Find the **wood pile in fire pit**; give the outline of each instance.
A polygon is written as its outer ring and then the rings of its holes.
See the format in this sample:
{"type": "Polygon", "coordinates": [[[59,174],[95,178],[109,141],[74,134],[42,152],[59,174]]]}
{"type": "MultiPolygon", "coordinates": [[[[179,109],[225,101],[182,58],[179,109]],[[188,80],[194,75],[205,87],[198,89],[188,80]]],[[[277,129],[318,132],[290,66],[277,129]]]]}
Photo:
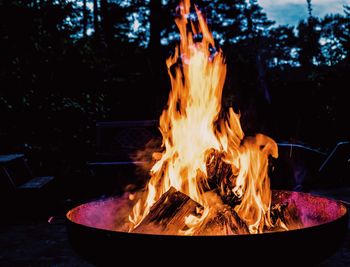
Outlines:
{"type": "MultiPolygon", "coordinates": [[[[202,187],[204,194],[207,194],[210,201],[215,208],[211,209],[208,214],[191,233],[191,235],[218,235],[241,234],[249,234],[249,229],[243,219],[239,217],[234,208],[240,204],[240,199],[232,192],[235,184],[235,176],[232,172],[231,166],[223,161],[224,155],[218,151],[212,150],[207,153],[207,180],[202,182],[202,187]]],[[[201,205],[192,199],[187,195],[172,187],[159,198],[151,208],[148,214],[142,221],[132,232],[137,233],[160,234],[175,235],[185,233],[189,228],[185,220],[191,216],[200,219],[204,209],[201,205]]],[[[287,227],[293,225],[300,225],[299,218],[295,205],[291,202],[277,203],[271,206],[270,215],[274,224],[280,219],[287,227]]],[[[282,230],[283,229],[266,229],[266,232],[271,231],[282,230]]]]}

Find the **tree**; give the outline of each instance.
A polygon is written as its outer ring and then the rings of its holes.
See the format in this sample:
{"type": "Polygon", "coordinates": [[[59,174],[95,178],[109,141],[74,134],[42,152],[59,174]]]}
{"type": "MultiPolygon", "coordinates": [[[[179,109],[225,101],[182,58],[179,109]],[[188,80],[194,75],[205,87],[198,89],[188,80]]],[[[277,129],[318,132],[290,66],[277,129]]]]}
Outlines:
{"type": "Polygon", "coordinates": [[[83,0],[83,6],[82,13],[83,13],[82,15],[83,19],[82,17],[83,31],[83,38],[85,39],[87,36],[88,17],[87,2],[87,0],[83,0]]]}
{"type": "Polygon", "coordinates": [[[114,26],[111,19],[110,3],[106,0],[100,0],[101,20],[102,36],[104,43],[107,47],[111,47],[113,42],[114,38],[113,28],[114,26]]]}
{"type": "Polygon", "coordinates": [[[156,85],[154,86],[159,87],[160,85],[160,74],[161,58],[162,60],[161,53],[161,25],[160,21],[161,5],[161,1],[157,0],[150,0],[150,14],[149,18],[150,22],[150,34],[149,49],[151,54],[151,58],[152,72],[155,78],[155,81],[158,81],[156,85]]]}
{"type": "Polygon", "coordinates": [[[246,31],[248,38],[256,37],[265,36],[268,34],[268,30],[274,23],[275,22],[268,19],[266,14],[258,3],[257,0],[250,0],[248,5],[246,9],[244,9],[244,13],[246,18],[246,31]]]}
{"type": "Polygon", "coordinates": [[[345,51],[347,51],[346,60],[349,64],[350,60],[350,7],[349,5],[345,5],[344,8],[345,18],[344,16],[343,22],[343,26],[339,27],[338,26],[338,30],[339,40],[340,42],[344,48],[345,51]]]}
{"type": "Polygon", "coordinates": [[[307,7],[309,19],[310,18],[314,17],[313,16],[312,12],[313,10],[312,5],[312,1],[311,0],[307,0],[307,7]]]}
{"type": "Polygon", "coordinates": [[[219,39],[221,45],[225,46],[226,45],[239,42],[240,40],[244,38],[244,34],[245,20],[244,11],[247,5],[246,0],[237,0],[233,2],[228,2],[222,1],[220,2],[208,0],[210,1],[203,1],[203,9],[208,21],[209,26],[211,26],[215,37],[219,39]]]}
{"type": "Polygon", "coordinates": [[[346,16],[350,16],[350,5],[344,5],[343,8],[344,8],[344,12],[346,16]]]}
{"type": "Polygon", "coordinates": [[[261,93],[267,103],[271,103],[271,97],[267,86],[265,77],[266,67],[266,57],[267,37],[269,32],[269,28],[275,23],[269,20],[266,14],[256,0],[250,0],[245,10],[246,22],[246,33],[249,50],[251,51],[251,54],[254,59],[257,72],[257,88],[261,93]]]}
{"type": "MultiPolygon", "coordinates": [[[[202,0],[200,1],[196,1],[195,3],[206,19],[209,27],[211,30],[216,41],[222,46],[233,44],[238,42],[244,38],[245,22],[244,9],[246,8],[247,4],[245,0],[225,1],[202,0]]],[[[162,28],[161,35],[164,44],[170,43],[174,41],[178,41],[177,35],[178,37],[176,26],[173,19],[176,17],[176,8],[179,2],[178,0],[168,0],[162,7],[162,28]]],[[[195,16],[193,13],[192,19],[196,20],[195,16]]],[[[194,8],[190,11],[194,13],[194,8]]]]}
{"type": "Polygon", "coordinates": [[[275,28],[270,29],[269,34],[266,40],[267,40],[266,58],[268,67],[272,67],[295,66],[297,65],[296,59],[296,55],[297,47],[296,37],[294,33],[294,27],[281,25],[275,28]]]}
{"type": "Polygon", "coordinates": [[[306,21],[300,21],[298,27],[297,26],[298,32],[298,37],[299,59],[300,65],[304,67],[309,68],[321,60],[320,57],[321,56],[320,49],[320,28],[321,30],[319,19],[311,17],[306,21]]]}
{"type": "Polygon", "coordinates": [[[337,14],[335,15],[328,15],[323,18],[321,22],[322,29],[320,35],[321,51],[322,55],[322,59],[321,63],[330,66],[335,65],[339,63],[345,59],[348,55],[350,46],[350,33],[349,35],[350,26],[349,28],[350,23],[349,19],[341,15],[337,14]]]}
{"type": "Polygon", "coordinates": [[[312,4],[311,0],[307,0],[308,17],[306,21],[300,21],[298,27],[297,26],[298,32],[299,60],[300,64],[304,67],[309,68],[315,64],[318,64],[321,60],[322,55],[319,40],[320,42],[320,31],[321,27],[320,22],[317,18],[313,16],[312,11],[312,4]]]}
{"type": "Polygon", "coordinates": [[[94,36],[97,43],[100,41],[100,27],[99,18],[99,13],[98,0],[93,0],[93,16],[94,32],[94,36]]]}

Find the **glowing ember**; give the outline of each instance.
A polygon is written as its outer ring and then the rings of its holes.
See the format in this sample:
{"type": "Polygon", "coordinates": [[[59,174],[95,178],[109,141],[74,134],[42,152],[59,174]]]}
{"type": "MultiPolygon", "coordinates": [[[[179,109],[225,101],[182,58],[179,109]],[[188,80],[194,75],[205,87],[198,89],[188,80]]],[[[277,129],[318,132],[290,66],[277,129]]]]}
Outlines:
{"type": "MultiPolygon", "coordinates": [[[[213,235],[217,234],[260,233],[267,231],[288,229],[286,221],[281,219],[277,212],[272,213],[270,184],[268,174],[268,157],[278,157],[277,144],[269,137],[259,134],[254,137],[245,137],[240,124],[239,116],[231,107],[224,117],[221,110],[221,97],[226,74],[226,67],[222,50],[216,50],[213,38],[199,9],[195,8],[198,19],[198,26],[189,20],[190,8],[190,0],[183,0],[178,7],[179,16],[176,21],[181,37],[180,45],[176,48],[175,55],[166,61],[172,87],[169,97],[167,108],[160,117],[160,130],[162,134],[164,150],[151,170],[151,177],[146,189],[135,205],[129,217],[131,224],[129,231],[134,231],[143,221],[150,212],[152,207],[169,190],[181,192],[185,197],[185,195],[199,205],[196,210],[184,218],[185,227],[177,230],[176,234],[190,235],[203,234],[213,235]],[[203,37],[201,41],[194,40],[194,35],[203,37]]],[[[166,197],[165,202],[169,201],[166,197]]]]}

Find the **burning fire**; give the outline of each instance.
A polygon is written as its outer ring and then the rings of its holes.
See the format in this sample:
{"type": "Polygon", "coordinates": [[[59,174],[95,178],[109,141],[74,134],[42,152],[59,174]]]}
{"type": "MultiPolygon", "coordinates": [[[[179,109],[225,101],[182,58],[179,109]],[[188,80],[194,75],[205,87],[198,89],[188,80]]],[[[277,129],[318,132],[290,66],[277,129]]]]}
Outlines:
{"type": "Polygon", "coordinates": [[[220,49],[216,50],[213,37],[200,10],[195,6],[195,11],[198,18],[198,26],[189,19],[190,9],[190,0],[185,0],[180,3],[178,9],[180,16],[175,20],[180,33],[181,41],[173,56],[166,61],[171,82],[172,89],[169,96],[167,108],[160,117],[160,130],[162,134],[164,151],[158,156],[157,161],[151,169],[151,177],[146,189],[141,197],[134,206],[129,218],[131,225],[130,231],[136,228],[150,212],[151,208],[170,188],[174,188],[201,205],[202,209],[198,210],[197,214],[186,216],[185,221],[186,226],[184,230],[179,230],[177,234],[192,235],[225,204],[235,202],[232,206],[234,211],[247,227],[249,233],[261,233],[273,228],[288,229],[281,219],[273,220],[271,216],[271,193],[268,172],[268,162],[269,156],[278,157],[277,144],[269,137],[259,134],[254,137],[245,137],[240,124],[240,117],[231,107],[226,115],[222,116],[221,103],[222,94],[226,73],[226,67],[223,53],[220,49]],[[201,41],[196,40],[201,36],[201,41]]]}

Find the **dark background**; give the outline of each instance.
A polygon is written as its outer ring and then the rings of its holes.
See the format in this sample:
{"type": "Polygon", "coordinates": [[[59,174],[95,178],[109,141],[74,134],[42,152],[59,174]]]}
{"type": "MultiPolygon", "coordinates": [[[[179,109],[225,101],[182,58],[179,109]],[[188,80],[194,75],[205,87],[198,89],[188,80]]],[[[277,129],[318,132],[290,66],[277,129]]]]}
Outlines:
{"type": "MultiPolygon", "coordinates": [[[[164,60],[171,54],[178,39],[174,21],[176,1],[167,1],[162,5],[157,1],[109,1],[105,0],[59,1],[17,1],[7,0],[0,3],[0,123],[0,149],[2,153],[26,149],[71,155],[85,155],[85,151],[94,152],[95,121],[158,119],[170,89],[164,60]]],[[[347,118],[350,113],[346,92],[349,84],[350,48],[350,25],[349,8],[344,6],[344,13],[320,18],[312,16],[312,2],[306,0],[305,5],[310,15],[296,26],[279,26],[270,21],[256,0],[248,4],[244,0],[228,1],[196,1],[206,16],[213,31],[226,56],[228,71],[224,94],[224,106],[235,105],[242,113],[243,126],[249,135],[259,131],[268,133],[278,140],[296,139],[309,145],[326,149],[340,139],[348,139],[350,131],[347,118]]]]}
{"type": "MultiPolygon", "coordinates": [[[[86,174],[86,162],[96,159],[96,123],[107,121],[146,120],[157,120],[166,104],[170,86],[165,61],[172,54],[179,39],[174,21],[178,13],[177,9],[178,1],[147,1],[95,0],[67,1],[39,0],[29,1],[7,0],[0,3],[0,154],[23,153],[27,156],[35,173],[50,173],[76,186],[77,191],[81,190],[81,180],[67,177],[75,176],[83,178],[86,174]]],[[[219,47],[224,51],[228,70],[224,89],[223,110],[231,106],[241,113],[242,126],[247,136],[260,132],[269,135],[279,142],[288,142],[301,144],[328,154],[338,142],[349,140],[350,130],[347,91],[350,78],[350,7],[345,5],[342,13],[315,18],[311,1],[304,1],[308,15],[295,26],[278,25],[269,19],[257,1],[210,1],[196,1],[207,20],[219,47]]]]}
{"type": "MultiPolygon", "coordinates": [[[[96,122],[134,120],[157,120],[166,104],[170,86],[164,60],[172,54],[179,39],[174,21],[178,13],[176,9],[179,1],[150,1],[92,0],[70,1],[36,0],[32,1],[5,0],[0,3],[0,154],[23,153],[29,158],[36,173],[51,173],[65,180],[73,174],[84,176],[86,161],[96,159],[96,122]]],[[[228,69],[224,91],[223,110],[232,105],[241,113],[243,129],[248,136],[260,132],[270,135],[278,142],[289,142],[302,144],[329,153],[338,141],[347,141],[350,135],[349,110],[347,91],[350,78],[350,9],[344,5],[344,13],[317,17],[312,14],[312,1],[304,1],[308,15],[295,26],[278,25],[269,19],[257,1],[202,1],[195,1],[205,16],[217,42],[224,52],[228,69]]]]}
{"type": "MultiPolygon", "coordinates": [[[[2,216],[0,266],[53,266],[91,266],[75,255],[69,245],[63,222],[66,211],[80,203],[102,195],[118,193],[127,184],[119,185],[118,178],[135,177],[133,167],[113,164],[116,158],[98,155],[96,124],[110,129],[112,121],[132,121],[157,120],[166,104],[170,87],[165,61],[172,54],[179,39],[174,21],[178,1],[138,0],[0,0],[0,155],[19,153],[25,155],[34,176],[52,174],[56,178],[49,189],[28,192],[20,190],[20,183],[10,190],[0,185],[0,197],[2,216]]],[[[230,1],[208,0],[196,0],[206,19],[219,47],[224,51],[228,68],[223,99],[223,111],[232,106],[241,113],[242,126],[248,136],[259,132],[270,135],[280,144],[285,142],[302,145],[313,150],[280,146],[280,159],[274,176],[287,178],[273,183],[276,187],[309,191],[322,184],[326,187],[349,185],[349,148],[340,147],[326,166],[329,171],[322,177],[316,172],[339,141],[349,141],[350,133],[348,92],[350,80],[350,7],[345,5],[342,13],[318,17],[314,16],[312,0],[304,1],[308,15],[296,25],[278,25],[269,19],[257,1],[235,0],[230,1]]],[[[350,263],[349,236],[346,245],[327,266],[341,266],[339,262],[350,263]]],[[[21,159],[8,166],[0,165],[0,179],[8,179],[3,167],[8,167],[20,176],[25,174],[21,159]]],[[[344,188],[324,195],[349,201],[349,190],[344,188]]],[[[102,141],[107,151],[110,147],[108,138],[102,141]]],[[[123,127],[134,124],[118,123],[123,127]]],[[[111,130],[109,138],[113,139],[111,130]]]]}

